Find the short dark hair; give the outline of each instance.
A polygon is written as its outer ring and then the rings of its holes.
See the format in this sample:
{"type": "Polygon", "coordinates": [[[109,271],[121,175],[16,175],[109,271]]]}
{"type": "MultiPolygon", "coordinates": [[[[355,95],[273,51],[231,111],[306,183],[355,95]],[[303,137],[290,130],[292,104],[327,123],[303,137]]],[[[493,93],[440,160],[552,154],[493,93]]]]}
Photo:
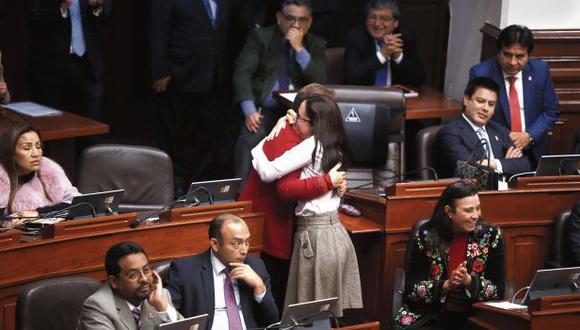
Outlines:
{"type": "Polygon", "coordinates": [[[464,92],[464,95],[470,98],[475,92],[478,88],[483,88],[491,90],[495,92],[499,98],[499,86],[493,79],[486,77],[476,77],[468,82],[464,92]]]}
{"type": "Polygon", "coordinates": [[[369,1],[366,7],[366,13],[368,14],[369,10],[372,9],[386,9],[391,11],[393,15],[394,18],[398,20],[400,17],[400,9],[396,1],[390,0],[373,0],[369,1]]]}
{"type": "Polygon", "coordinates": [[[534,45],[534,38],[532,33],[526,26],[520,25],[510,25],[502,30],[499,35],[496,44],[497,52],[500,52],[502,48],[511,46],[516,44],[526,48],[529,55],[533,51],[534,45]]]}
{"type": "Polygon", "coordinates": [[[223,237],[221,232],[223,225],[226,221],[231,221],[236,223],[242,221],[239,217],[232,214],[222,214],[217,216],[210,222],[209,227],[209,239],[215,238],[219,241],[221,241],[223,237]]]}
{"type": "Polygon", "coordinates": [[[306,7],[310,13],[311,12],[312,12],[311,0],[286,0],[281,3],[280,10],[281,11],[288,6],[293,5],[300,7],[306,7]]]}
{"type": "Polygon", "coordinates": [[[121,269],[119,263],[120,259],[128,255],[133,254],[142,253],[148,256],[141,246],[133,242],[128,241],[126,242],[122,242],[114,245],[107,251],[105,261],[105,268],[108,275],[112,275],[118,277],[121,269]]]}

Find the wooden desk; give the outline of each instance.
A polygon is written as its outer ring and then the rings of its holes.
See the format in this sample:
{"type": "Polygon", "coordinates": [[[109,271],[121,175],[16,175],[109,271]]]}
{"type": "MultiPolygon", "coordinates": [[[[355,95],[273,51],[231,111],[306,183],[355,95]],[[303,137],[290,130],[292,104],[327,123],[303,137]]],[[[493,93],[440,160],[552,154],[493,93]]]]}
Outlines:
{"type": "MultiPolygon", "coordinates": [[[[436,89],[429,87],[424,87],[417,89],[419,97],[406,99],[406,107],[405,120],[426,119],[432,119],[452,117],[458,117],[461,112],[461,103],[446,96],[436,89]]],[[[274,91],[274,97],[286,107],[292,107],[293,103],[279,94],[292,91],[274,91]]],[[[366,88],[372,88],[381,89],[381,87],[375,87],[363,86],[366,88]]]]}
{"type": "Polygon", "coordinates": [[[88,276],[103,281],[107,278],[104,269],[104,259],[106,251],[114,244],[124,241],[135,241],[143,247],[152,263],[193,255],[209,249],[207,234],[210,220],[218,213],[229,212],[237,214],[245,220],[249,227],[253,237],[250,253],[256,256],[262,249],[263,214],[252,211],[251,202],[232,203],[188,209],[188,217],[182,215],[186,212],[175,211],[181,218],[166,222],[148,225],[144,224],[135,229],[129,228],[129,223],[137,216],[135,213],[127,214],[123,220],[120,215],[115,217],[111,229],[101,224],[109,222],[108,217],[86,220],[73,221],[61,226],[67,227],[51,231],[63,235],[48,239],[38,239],[34,241],[0,247],[0,264],[3,268],[0,272],[0,329],[12,330],[15,326],[16,297],[21,288],[28,283],[52,277],[73,275],[88,276]],[[124,229],[119,227],[119,223],[125,221],[124,229]]]}
{"type": "Polygon", "coordinates": [[[470,322],[478,328],[485,329],[495,329],[499,330],[503,329],[516,330],[530,329],[534,330],[553,329],[577,329],[580,322],[580,295],[565,295],[559,296],[542,297],[530,303],[530,307],[525,309],[506,310],[488,305],[484,303],[476,303],[474,306],[476,312],[475,316],[469,318],[470,322]]]}
{"type": "MultiPolygon", "coordinates": [[[[68,112],[63,112],[62,116],[36,117],[32,117],[20,115],[11,111],[0,109],[0,123],[6,121],[25,121],[31,124],[40,130],[44,140],[48,141],[65,139],[77,137],[104,134],[109,132],[109,125],[68,112]]],[[[3,125],[0,125],[0,132],[4,129],[3,125]]]]}
{"type": "MultiPolygon", "coordinates": [[[[363,214],[355,228],[350,224],[358,219],[347,218],[343,225],[349,230],[357,253],[361,275],[365,313],[374,319],[379,320],[384,327],[390,327],[392,323],[392,297],[394,277],[396,268],[404,268],[405,255],[411,227],[417,220],[429,218],[445,185],[438,181],[397,184],[394,196],[380,197],[364,192],[352,192],[346,193],[350,203],[362,210],[363,214]],[[365,226],[371,232],[365,234],[365,226]],[[381,231],[376,231],[377,225],[381,231]]],[[[545,189],[517,189],[506,191],[480,192],[483,214],[487,221],[501,227],[503,231],[506,256],[506,278],[512,282],[516,288],[528,285],[537,269],[543,266],[550,246],[553,220],[558,214],[572,206],[580,197],[580,189],[564,185],[545,189]]]]}

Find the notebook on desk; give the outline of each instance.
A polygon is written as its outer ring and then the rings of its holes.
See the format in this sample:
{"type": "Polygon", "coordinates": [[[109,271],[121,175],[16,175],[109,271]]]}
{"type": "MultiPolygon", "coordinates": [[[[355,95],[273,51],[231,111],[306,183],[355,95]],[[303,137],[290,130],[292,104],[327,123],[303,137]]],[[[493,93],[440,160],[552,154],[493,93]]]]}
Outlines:
{"type": "Polygon", "coordinates": [[[293,304],[288,305],[284,311],[280,324],[282,326],[287,325],[292,327],[292,329],[308,329],[312,330],[325,329],[330,329],[330,317],[334,317],[332,311],[335,310],[338,299],[337,297],[329,298],[293,304]]]}
{"type": "Polygon", "coordinates": [[[41,217],[55,217],[71,219],[78,219],[111,215],[117,213],[121,198],[124,192],[124,188],[115,190],[96,192],[75,196],[70,204],[63,204],[61,208],[46,213],[39,210],[41,217]]]}
{"type": "Polygon", "coordinates": [[[211,181],[191,182],[185,201],[186,204],[191,204],[200,205],[205,204],[211,201],[211,203],[226,203],[235,201],[241,182],[241,178],[234,178],[230,179],[216,180],[211,181]]]}

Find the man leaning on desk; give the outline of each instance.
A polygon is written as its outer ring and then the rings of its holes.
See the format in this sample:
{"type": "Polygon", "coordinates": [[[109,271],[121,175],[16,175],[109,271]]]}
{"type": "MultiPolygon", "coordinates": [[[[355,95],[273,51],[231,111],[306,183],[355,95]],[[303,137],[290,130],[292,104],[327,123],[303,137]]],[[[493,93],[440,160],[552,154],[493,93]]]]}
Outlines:
{"type": "Polygon", "coordinates": [[[173,306],[169,292],[162,287],[161,278],[152,268],[145,252],[140,246],[132,242],[122,242],[111,247],[106,254],[105,265],[108,277],[108,282],[84,302],[79,320],[78,330],[153,330],[160,324],[175,321],[182,318],[173,306]]]}
{"type": "Polygon", "coordinates": [[[396,2],[392,0],[371,0],[367,6],[366,26],[355,28],[347,37],[344,63],[345,83],[350,85],[385,86],[396,84],[418,86],[422,85],[426,77],[417,52],[415,39],[409,32],[399,29],[400,10],[396,2]]]}
{"type": "Polygon", "coordinates": [[[481,77],[470,81],[465,89],[463,103],[463,111],[460,117],[447,123],[439,132],[437,138],[437,145],[440,151],[443,162],[440,168],[443,177],[452,177],[458,161],[480,160],[482,164],[490,167],[498,173],[511,175],[522,172],[530,171],[530,161],[524,157],[520,148],[516,147],[510,138],[509,131],[500,125],[490,120],[494,114],[499,94],[499,85],[489,78],[481,77]]]}
{"type": "Polygon", "coordinates": [[[175,306],[186,318],[202,314],[208,314],[208,329],[216,330],[227,329],[233,330],[252,329],[260,327],[265,327],[279,321],[278,312],[270,285],[270,278],[263,263],[259,258],[248,256],[250,237],[249,228],[241,218],[230,214],[223,214],[213,219],[209,225],[209,243],[210,247],[207,251],[200,254],[175,260],[170,267],[167,282],[167,286],[170,292],[175,306]]]}

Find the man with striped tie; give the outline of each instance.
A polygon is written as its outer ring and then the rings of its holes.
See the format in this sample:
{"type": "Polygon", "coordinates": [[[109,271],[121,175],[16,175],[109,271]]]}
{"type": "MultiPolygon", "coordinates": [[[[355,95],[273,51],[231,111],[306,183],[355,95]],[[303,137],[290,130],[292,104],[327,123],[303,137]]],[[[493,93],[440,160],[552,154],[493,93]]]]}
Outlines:
{"type": "Polygon", "coordinates": [[[510,137],[516,147],[522,149],[534,166],[543,154],[547,154],[549,146],[548,133],[554,125],[558,117],[559,111],[558,98],[555,92],[548,63],[538,59],[529,59],[534,46],[534,39],[532,33],[527,27],[519,25],[511,25],[500,31],[496,46],[498,55],[472,67],[470,71],[470,80],[476,77],[488,77],[494,80],[500,87],[497,110],[491,120],[505,127],[510,130],[510,137]]]}
{"type": "Polygon", "coordinates": [[[158,324],[175,321],[182,318],[173,306],[169,292],[162,287],[161,279],[151,266],[144,250],[134,242],[121,242],[111,247],[106,254],[105,266],[108,277],[108,283],[91,296],[84,302],[79,320],[78,329],[83,330],[125,329],[134,330],[154,330],[158,324]]]}

